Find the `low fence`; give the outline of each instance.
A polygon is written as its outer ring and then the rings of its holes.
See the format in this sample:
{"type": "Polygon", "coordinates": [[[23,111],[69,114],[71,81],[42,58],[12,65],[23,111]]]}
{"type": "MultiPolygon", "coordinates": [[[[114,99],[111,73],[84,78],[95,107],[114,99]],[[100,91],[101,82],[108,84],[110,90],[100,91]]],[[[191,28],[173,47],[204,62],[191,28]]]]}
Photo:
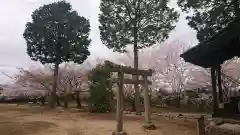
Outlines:
{"type": "Polygon", "coordinates": [[[167,108],[171,109],[174,108],[182,112],[206,112],[208,113],[212,111],[212,99],[208,99],[192,98],[185,100],[179,100],[175,98],[173,98],[169,97],[171,98],[166,98],[159,100],[161,99],[156,100],[156,99],[152,101],[152,106],[158,108],[163,108],[167,109],[167,108]]]}

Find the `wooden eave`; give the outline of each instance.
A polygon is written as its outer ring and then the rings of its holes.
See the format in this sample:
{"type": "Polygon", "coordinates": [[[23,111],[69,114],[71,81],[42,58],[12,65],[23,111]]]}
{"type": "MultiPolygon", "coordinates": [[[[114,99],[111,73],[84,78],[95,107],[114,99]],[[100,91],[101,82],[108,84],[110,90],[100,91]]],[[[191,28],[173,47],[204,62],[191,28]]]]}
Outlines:
{"type": "Polygon", "coordinates": [[[233,22],[229,23],[229,25],[225,28],[213,36],[208,40],[198,44],[198,45],[188,50],[179,56],[181,57],[187,62],[206,68],[212,67],[221,64],[225,61],[234,57],[235,56],[239,56],[240,52],[239,36],[240,32],[240,20],[236,18],[233,22]]]}

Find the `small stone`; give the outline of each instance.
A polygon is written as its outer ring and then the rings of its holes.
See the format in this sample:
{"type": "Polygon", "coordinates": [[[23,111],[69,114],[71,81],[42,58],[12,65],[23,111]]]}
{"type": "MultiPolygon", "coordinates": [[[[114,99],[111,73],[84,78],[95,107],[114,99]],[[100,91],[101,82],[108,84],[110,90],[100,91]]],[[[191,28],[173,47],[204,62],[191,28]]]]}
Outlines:
{"type": "Polygon", "coordinates": [[[158,128],[154,125],[156,124],[150,123],[146,123],[148,124],[144,124],[143,127],[144,129],[151,130],[156,130],[158,128]]]}
{"type": "Polygon", "coordinates": [[[217,124],[213,121],[212,121],[208,124],[211,126],[215,126],[217,124]]]}
{"type": "Polygon", "coordinates": [[[183,114],[179,113],[178,116],[179,117],[183,116],[183,114]]]}
{"type": "Polygon", "coordinates": [[[117,132],[115,131],[111,134],[114,135],[129,135],[124,131],[117,132]]]}

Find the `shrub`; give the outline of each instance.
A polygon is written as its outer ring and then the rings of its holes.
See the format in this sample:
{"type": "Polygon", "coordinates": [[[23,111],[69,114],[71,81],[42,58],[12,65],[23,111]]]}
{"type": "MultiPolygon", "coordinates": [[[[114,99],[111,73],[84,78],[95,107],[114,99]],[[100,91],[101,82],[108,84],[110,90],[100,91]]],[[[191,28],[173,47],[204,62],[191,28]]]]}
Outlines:
{"type": "Polygon", "coordinates": [[[113,93],[112,88],[113,86],[111,80],[112,73],[108,72],[106,69],[106,66],[100,64],[90,72],[89,77],[89,82],[88,80],[89,86],[89,92],[90,94],[89,99],[90,111],[93,112],[98,112],[102,113],[111,111],[112,110],[112,106],[111,103],[113,100],[113,93]],[[99,70],[101,69],[105,69],[106,70],[99,70]]]}

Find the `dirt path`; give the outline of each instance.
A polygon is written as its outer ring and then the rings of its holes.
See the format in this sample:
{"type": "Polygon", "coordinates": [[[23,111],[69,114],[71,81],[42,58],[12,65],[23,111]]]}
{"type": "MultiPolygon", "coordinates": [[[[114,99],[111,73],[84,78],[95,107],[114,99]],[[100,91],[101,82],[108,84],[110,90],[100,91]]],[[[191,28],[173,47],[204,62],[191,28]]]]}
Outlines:
{"type": "MultiPolygon", "coordinates": [[[[4,106],[0,105],[0,118],[5,121],[0,122],[0,133],[6,132],[2,135],[111,135],[114,130],[116,125],[115,118],[115,114],[91,114],[78,112],[62,111],[47,111],[43,109],[39,108],[35,108],[27,106],[4,106]],[[11,134],[9,130],[5,131],[6,127],[5,128],[6,122],[18,123],[19,124],[14,126],[18,132],[12,132],[15,134],[11,134]],[[29,122],[31,124],[25,124],[29,122]]],[[[125,131],[131,135],[172,135],[176,134],[183,135],[196,135],[195,125],[186,121],[172,120],[162,117],[154,116],[154,122],[158,128],[157,130],[147,131],[142,128],[142,125],[144,122],[143,118],[132,114],[129,114],[124,116],[124,127],[125,131]]]]}

